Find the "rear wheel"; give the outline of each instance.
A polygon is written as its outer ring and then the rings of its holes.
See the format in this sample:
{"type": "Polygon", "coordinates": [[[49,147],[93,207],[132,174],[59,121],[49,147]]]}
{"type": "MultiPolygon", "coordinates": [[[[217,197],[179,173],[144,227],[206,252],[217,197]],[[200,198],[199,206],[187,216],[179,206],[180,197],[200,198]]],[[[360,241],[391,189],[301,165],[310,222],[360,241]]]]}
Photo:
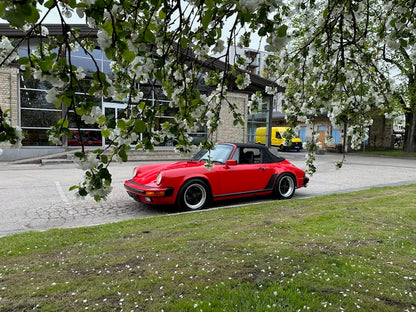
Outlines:
{"type": "Polygon", "coordinates": [[[190,180],[184,183],[180,190],[178,194],[177,202],[178,206],[182,209],[191,210],[199,210],[204,208],[208,202],[210,198],[210,191],[208,185],[204,181],[197,179],[193,179],[195,180],[190,180]]]}
{"type": "Polygon", "coordinates": [[[280,199],[288,199],[292,198],[295,192],[296,184],[295,179],[291,174],[287,173],[283,173],[278,177],[274,191],[275,196],[280,199]]]}
{"type": "Polygon", "coordinates": [[[286,148],[285,147],[282,143],[280,146],[280,151],[285,151],[286,148]]]}

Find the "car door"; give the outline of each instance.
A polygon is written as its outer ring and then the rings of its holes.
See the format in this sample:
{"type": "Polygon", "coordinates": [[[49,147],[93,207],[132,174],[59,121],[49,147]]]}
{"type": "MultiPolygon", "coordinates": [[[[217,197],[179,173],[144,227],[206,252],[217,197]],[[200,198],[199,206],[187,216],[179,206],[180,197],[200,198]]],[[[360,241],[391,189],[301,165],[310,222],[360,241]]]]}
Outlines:
{"type": "Polygon", "coordinates": [[[274,171],[270,164],[265,164],[261,162],[261,157],[260,150],[256,148],[240,148],[239,153],[239,157],[237,165],[233,166],[225,166],[219,171],[221,188],[220,189],[221,195],[225,196],[234,195],[241,195],[263,191],[267,186],[271,176],[273,175],[274,171]]]}

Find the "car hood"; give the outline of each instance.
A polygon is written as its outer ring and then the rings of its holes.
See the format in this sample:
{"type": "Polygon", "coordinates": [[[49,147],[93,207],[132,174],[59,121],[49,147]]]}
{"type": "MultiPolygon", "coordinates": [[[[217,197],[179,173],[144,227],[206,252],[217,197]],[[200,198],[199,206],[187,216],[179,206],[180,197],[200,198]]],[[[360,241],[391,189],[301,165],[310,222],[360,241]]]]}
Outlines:
{"type": "Polygon", "coordinates": [[[156,179],[157,175],[162,171],[173,171],[171,170],[190,168],[203,166],[205,162],[195,161],[190,160],[188,161],[183,161],[164,163],[155,164],[149,165],[145,165],[137,167],[137,175],[133,178],[136,182],[141,183],[147,183],[151,181],[156,179]]]}

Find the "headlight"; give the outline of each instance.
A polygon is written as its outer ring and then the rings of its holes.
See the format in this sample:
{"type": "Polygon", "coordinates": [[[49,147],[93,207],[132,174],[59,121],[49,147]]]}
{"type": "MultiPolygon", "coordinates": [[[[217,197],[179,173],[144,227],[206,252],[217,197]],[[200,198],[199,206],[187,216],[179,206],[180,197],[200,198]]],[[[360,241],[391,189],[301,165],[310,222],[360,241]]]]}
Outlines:
{"type": "Polygon", "coordinates": [[[157,183],[159,186],[161,184],[162,180],[162,174],[160,171],[157,176],[156,184],[157,183]]]}
{"type": "Polygon", "coordinates": [[[138,173],[138,169],[136,166],[133,170],[133,177],[135,177],[138,173]]]}

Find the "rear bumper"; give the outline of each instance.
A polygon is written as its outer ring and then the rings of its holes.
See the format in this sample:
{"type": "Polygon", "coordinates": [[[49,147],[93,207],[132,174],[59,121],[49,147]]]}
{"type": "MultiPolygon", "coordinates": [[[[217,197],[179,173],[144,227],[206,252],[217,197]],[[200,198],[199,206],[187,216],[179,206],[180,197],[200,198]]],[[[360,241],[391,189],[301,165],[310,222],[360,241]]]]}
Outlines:
{"type": "Polygon", "coordinates": [[[306,187],[309,181],[309,177],[305,176],[303,178],[303,187],[306,187]]]}

